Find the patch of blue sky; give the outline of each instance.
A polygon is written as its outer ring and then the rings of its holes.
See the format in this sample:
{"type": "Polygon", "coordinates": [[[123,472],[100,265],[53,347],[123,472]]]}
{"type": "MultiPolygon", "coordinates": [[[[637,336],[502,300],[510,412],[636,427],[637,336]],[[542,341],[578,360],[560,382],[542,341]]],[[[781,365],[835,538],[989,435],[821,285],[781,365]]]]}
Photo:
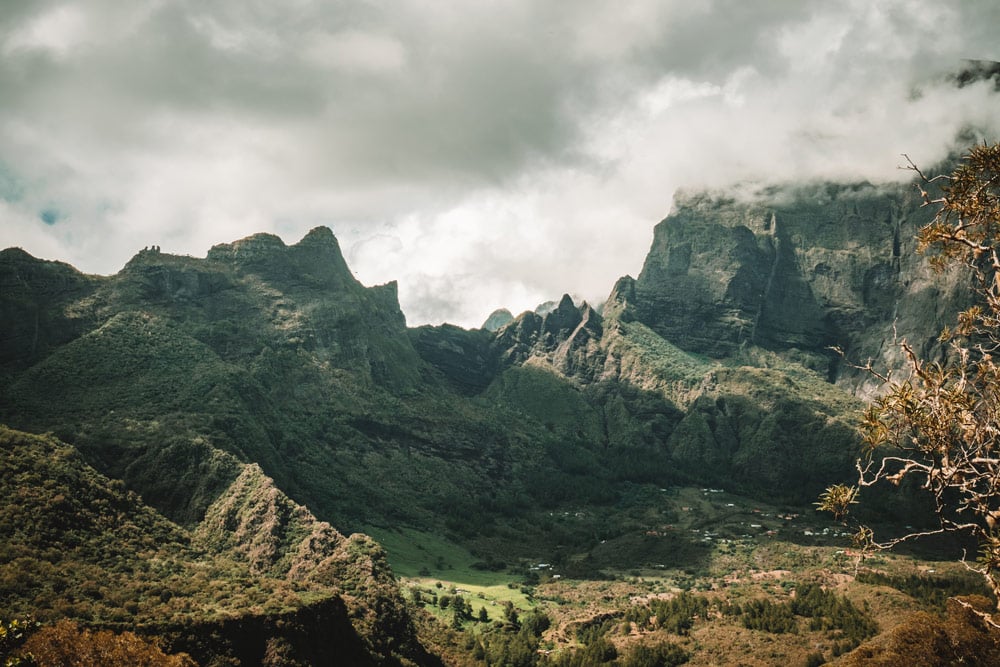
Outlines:
{"type": "Polygon", "coordinates": [[[65,217],[63,213],[54,207],[46,207],[39,212],[39,219],[47,225],[51,226],[57,223],[65,217]]]}

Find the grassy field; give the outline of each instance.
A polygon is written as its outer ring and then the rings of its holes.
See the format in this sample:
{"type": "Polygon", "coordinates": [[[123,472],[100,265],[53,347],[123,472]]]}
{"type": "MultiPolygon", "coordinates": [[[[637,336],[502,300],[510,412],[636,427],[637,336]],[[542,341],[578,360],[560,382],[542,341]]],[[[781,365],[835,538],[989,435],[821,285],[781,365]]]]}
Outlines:
{"type": "MultiPolygon", "coordinates": [[[[523,576],[507,571],[493,571],[473,566],[481,562],[466,549],[435,534],[408,528],[389,530],[372,527],[366,531],[386,549],[390,565],[398,577],[404,591],[419,590],[423,599],[461,595],[470,606],[473,614],[478,616],[480,609],[485,608],[490,621],[502,618],[505,603],[510,603],[515,609],[526,611],[536,607],[528,586],[522,585],[523,576]]],[[[435,605],[427,605],[427,609],[437,616],[450,619],[452,613],[435,605]]]]}
{"type": "Polygon", "coordinates": [[[691,665],[739,664],[754,665],[803,665],[817,651],[828,659],[854,646],[839,629],[814,629],[811,618],[795,617],[792,630],[779,633],[746,627],[741,617],[722,614],[723,605],[745,605],[765,600],[774,605],[788,605],[802,587],[817,584],[849,601],[882,630],[897,626],[913,610],[924,609],[940,613],[945,598],[963,590],[974,592],[978,583],[956,561],[916,558],[911,554],[878,554],[858,563],[847,529],[811,508],[768,505],[719,489],[686,487],[646,490],[624,505],[578,508],[577,512],[540,513],[555,526],[574,523],[589,536],[595,519],[618,524],[622,530],[606,539],[596,535],[561,548],[562,554],[541,552],[530,557],[497,552],[490,563],[484,562],[484,549],[471,550],[439,535],[410,528],[390,529],[371,527],[367,531],[383,545],[404,592],[445,625],[481,638],[492,632],[509,633],[511,611],[523,617],[534,609],[547,615],[552,624],[541,639],[544,649],[558,653],[583,647],[582,630],[595,625],[624,653],[637,643],[669,640],[691,654],[691,665]],[[699,617],[688,635],[628,623],[626,613],[677,596],[684,591],[713,605],[707,617],[699,617]],[[464,621],[455,617],[455,598],[468,610],[464,621]]]}

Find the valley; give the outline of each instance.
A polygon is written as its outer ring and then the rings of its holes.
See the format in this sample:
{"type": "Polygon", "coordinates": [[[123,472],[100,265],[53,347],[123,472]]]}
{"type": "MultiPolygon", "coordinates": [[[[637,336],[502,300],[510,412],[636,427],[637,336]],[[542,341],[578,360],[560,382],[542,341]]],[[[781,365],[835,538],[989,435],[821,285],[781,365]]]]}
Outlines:
{"type": "MultiPolygon", "coordinates": [[[[590,508],[619,526],[619,534],[576,549],[560,544],[529,557],[510,552],[505,570],[497,562],[491,570],[464,547],[446,542],[434,534],[369,530],[384,547],[404,592],[439,624],[465,634],[452,640],[461,646],[482,643],[484,654],[498,632],[511,636],[510,609],[520,618],[543,613],[550,623],[537,639],[538,654],[557,664],[561,656],[584,651],[601,638],[624,660],[636,646],[676,645],[692,665],[805,665],[818,654],[831,661],[875,634],[896,628],[919,610],[943,611],[948,595],[989,595],[981,580],[960,566],[954,545],[928,545],[905,554],[860,554],[846,528],[811,509],[775,506],[715,490],[687,487],[660,491],[660,503],[622,508],[590,508]],[[809,617],[787,618],[785,626],[756,626],[733,608],[748,604],[786,605],[814,585],[849,602],[869,630],[859,631],[842,619],[816,624],[809,617]],[[689,627],[636,623],[651,603],[685,599],[704,601],[705,609],[689,627]],[[594,626],[602,629],[598,634],[584,632],[594,626]]],[[[562,520],[575,520],[582,533],[587,533],[585,511],[566,512],[562,520]]]]}
{"type": "Polygon", "coordinates": [[[971,298],[961,269],[935,275],[913,239],[930,217],[911,187],[825,184],[760,190],[750,202],[711,192],[685,194],[659,225],[641,274],[619,279],[603,304],[576,303],[570,296],[487,329],[406,325],[394,283],[366,288],[353,276],[330,229],[318,226],[293,245],[266,233],[212,247],[202,259],[145,248],[114,276],[92,276],[14,248],[0,252],[0,416],[4,427],[5,557],[0,563],[0,601],[6,614],[51,625],[64,619],[97,630],[133,631],[203,665],[691,665],[856,664],[880,654],[889,665],[904,635],[918,625],[931,643],[965,633],[978,656],[997,650],[989,633],[946,597],[972,594],[970,605],[992,605],[981,581],[958,562],[965,544],[943,539],[888,554],[862,554],[854,542],[855,516],[888,536],[935,523],[930,506],[913,485],[871,487],[848,527],[815,507],[826,486],[855,480],[861,413],[878,388],[855,364],[893,367],[902,359],[895,339],[904,335],[929,358],[945,354],[938,333],[971,298]]]}

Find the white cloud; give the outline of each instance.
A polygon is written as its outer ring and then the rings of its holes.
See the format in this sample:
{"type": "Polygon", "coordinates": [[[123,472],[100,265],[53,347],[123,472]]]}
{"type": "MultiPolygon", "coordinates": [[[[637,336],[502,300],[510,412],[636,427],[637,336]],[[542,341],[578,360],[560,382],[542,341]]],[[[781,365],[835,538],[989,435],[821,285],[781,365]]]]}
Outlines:
{"type": "Polygon", "coordinates": [[[80,7],[69,5],[57,7],[41,14],[12,33],[4,42],[3,52],[8,55],[23,51],[41,50],[61,58],[65,57],[88,40],[87,16],[80,7]]]}
{"type": "Polygon", "coordinates": [[[303,55],[306,60],[316,65],[365,73],[390,73],[400,71],[406,64],[406,50],[399,41],[388,36],[355,30],[348,30],[333,34],[322,32],[313,32],[306,36],[303,49],[303,55]]]}
{"type": "Polygon", "coordinates": [[[357,275],[368,284],[396,279],[410,324],[446,320],[476,326],[497,306],[525,309],[568,292],[599,302],[620,274],[639,272],[655,222],[667,214],[675,188],[805,178],[892,180],[906,177],[895,169],[903,152],[928,165],[952,150],[957,132],[972,125],[1000,139],[996,91],[986,82],[958,89],[944,78],[966,58],[1000,59],[993,32],[1000,10],[991,3],[890,2],[636,2],[623,9],[595,1],[558,5],[528,0],[473,6],[444,3],[314,3],[250,4],[229,0],[191,6],[173,2],[145,3],[123,12],[118,2],[17,4],[0,19],[0,217],[0,246],[21,245],[38,256],[67,260],[88,272],[114,272],[146,244],[161,245],[165,251],[202,255],[210,245],[266,230],[294,241],[318,223],[333,226],[357,275]]]}

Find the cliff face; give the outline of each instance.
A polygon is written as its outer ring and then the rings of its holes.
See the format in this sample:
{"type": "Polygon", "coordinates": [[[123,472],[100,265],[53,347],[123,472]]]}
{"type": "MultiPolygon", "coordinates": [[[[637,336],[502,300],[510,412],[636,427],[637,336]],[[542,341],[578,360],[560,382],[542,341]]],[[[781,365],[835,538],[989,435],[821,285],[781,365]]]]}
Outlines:
{"type": "MultiPolygon", "coordinates": [[[[916,252],[915,235],[931,216],[911,186],[819,185],[770,189],[742,199],[707,193],[679,196],[673,213],[656,226],[653,243],[638,279],[623,276],[614,287],[600,314],[584,303],[577,307],[567,295],[543,315],[528,311],[496,330],[488,347],[482,341],[485,331],[465,333],[479,341],[476,354],[428,354],[429,344],[417,347],[426,360],[468,387],[488,386],[483,396],[577,431],[609,448],[609,457],[642,459],[655,477],[679,474],[699,484],[713,483],[749,493],[806,499],[829,480],[848,478],[857,440],[851,424],[863,397],[879,388],[829,348],[840,347],[848,361],[894,367],[900,362],[897,338],[906,338],[924,354],[938,354],[936,336],[970,297],[960,270],[938,276],[916,252]],[[524,369],[543,370],[566,383],[543,382],[524,369]],[[557,399],[554,392],[578,392],[587,408],[565,395],[557,399]],[[541,396],[553,407],[547,414],[536,405],[541,396]]],[[[444,330],[425,326],[422,341],[443,340],[444,330]]]]}
{"type": "Polygon", "coordinates": [[[893,202],[872,193],[862,218],[856,199],[850,202],[844,192],[839,199],[829,197],[825,207],[814,201],[799,199],[793,207],[768,206],[768,202],[742,203],[699,196],[679,201],[673,214],[655,227],[653,244],[636,285],[635,317],[683,348],[721,358],[734,353],[742,343],[781,349],[794,347],[814,350],[835,341],[838,325],[854,313],[862,321],[883,319],[885,309],[865,302],[880,278],[891,291],[898,273],[899,244],[893,242],[898,230],[898,219],[894,220],[893,202]]]}
{"type": "Polygon", "coordinates": [[[890,363],[897,361],[892,343],[894,329],[924,349],[968,297],[959,276],[932,276],[925,260],[915,253],[915,235],[933,213],[922,205],[913,186],[882,187],[825,185],[765,191],[749,202],[708,194],[678,197],[674,212],[655,228],[653,244],[635,286],[629,314],[683,349],[717,358],[733,357],[741,347],[756,346],[779,352],[792,350],[813,357],[811,365],[821,371],[824,363],[830,380],[855,380],[825,348],[837,346],[856,362],[871,357],[890,363]]]}

